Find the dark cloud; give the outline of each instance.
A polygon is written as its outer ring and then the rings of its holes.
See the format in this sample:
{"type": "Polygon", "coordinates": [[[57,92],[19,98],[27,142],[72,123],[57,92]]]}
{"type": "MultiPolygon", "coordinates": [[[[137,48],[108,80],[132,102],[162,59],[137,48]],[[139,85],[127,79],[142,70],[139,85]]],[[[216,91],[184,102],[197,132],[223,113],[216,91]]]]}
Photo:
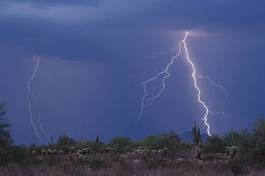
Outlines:
{"type": "MultiPolygon", "coordinates": [[[[15,45],[24,45],[41,54],[51,56],[60,56],[68,58],[85,58],[90,54],[91,58],[101,58],[106,57],[104,53],[114,49],[110,46],[104,43],[117,43],[113,36],[116,36],[117,41],[128,35],[135,37],[139,36],[143,37],[150,38],[150,32],[159,31],[158,35],[166,31],[170,30],[174,31],[187,29],[192,30],[196,29],[208,31],[251,30],[264,28],[265,18],[263,11],[265,5],[265,1],[243,2],[238,0],[232,1],[206,1],[200,2],[193,0],[183,1],[163,0],[147,1],[143,2],[138,0],[133,2],[117,0],[111,1],[98,1],[94,0],[90,1],[35,1],[30,0],[26,1],[10,1],[3,6],[0,15],[0,36],[2,40],[13,43],[15,45]],[[46,6],[41,8],[38,6],[46,6]]],[[[129,42],[123,41],[123,45],[129,42]]]]}
{"type": "Polygon", "coordinates": [[[67,5],[96,5],[102,0],[77,0],[73,1],[69,0],[22,0],[24,1],[16,0],[9,0],[7,1],[3,0],[2,3],[11,3],[9,2],[16,3],[22,3],[20,2],[32,4],[35,6],[43,7],[47,6],[62,5],[60,4],[67,5]]]}
{"type": "MultiPolygon", "coordinates": [[[[193,0],[183,1],[163,0],[147,1],[143,2],[138,0],[133,2],[117,0],[111,1],[98,1],[94,0],[90,1],[34,1],[31,0],[27,1],[9,1],[3,5],[0,15],[0,36],[2,40],[11,42],[15,45],[24,45],[44,55],[62,56],[68,58],[85,58],[90,53],[91,58],[100,58],[104,57],[102,50],[113,49],[103,45],[107,42],[116,43],[114,36],[118,40],[124,36],[129,35],[133,38],[138,36],[150,38],[150,32],[159,31],[158,35],[169,30],[175,31],[180,30],[195,30],[214,31],[212,32],[235,30],[258,30],[264,29],[265,19],[263,12],[265,5],[264,1],[257,0],[255,2],[243,2],[238,0],[230,1],[211,1],[209,0],[200,2],[193,0]]],[[[124,41],[122,45],[128,43],[128,41],[124,41]]]]}

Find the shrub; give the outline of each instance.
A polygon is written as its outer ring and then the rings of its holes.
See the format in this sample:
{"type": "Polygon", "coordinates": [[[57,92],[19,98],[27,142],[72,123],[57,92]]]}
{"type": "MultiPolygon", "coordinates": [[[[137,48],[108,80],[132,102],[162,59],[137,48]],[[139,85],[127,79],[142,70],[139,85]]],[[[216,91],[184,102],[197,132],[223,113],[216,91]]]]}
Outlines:
{"type": "Polygon", "coordinates": [[[180,142],[179,138],[174,132],[170,132],[160,135],[155,135],[146,137],[142,139],[139,143],[140,145],[146,147],[144,148],[153,149],[161,149],[166,147],[171,152],[176,152],[179,146],[180,142]]]}
{"type": "Polygon", "coordinates": [[[254,127],[253,132],[253,137],[254,147],[251,149],[254,151],[252,151],[255,162],[257,162],[265,166],[265,120],[261,119],[259,120],[258,120],[254,127]]]}
{"type": "Polygon", "coordinates": [[[252,136],[247,130],[243,130],[238,132],[234,131],[231,131],[227,134],[224,136],[225,144],[229,146],[234,145],[238,147],[238,151],[237,158],[243,162],[247,164],[247,163],[251,162],[252,158],[252,151],[254,143],[253,142],[252,136]]]}
{"type": "Polygon", "coordinates": [[[233,159],[235,160],[230,160],[229,165],[230,169],[234,176],[242,175],[247,172],[246,168],[246,164],[243,160],[239,159],[233,159]]]}
{"type": "Polygon", "coordinates": [[[23,163],[26,159],[26,157],[27,157],[25,148],[20,146],[10,146],[8,149],[4,150],[0,150],[0,165],[5,165],[11,162],[19,163],[23,163]]]}
{"type": "Polygon", "coordinates": [[[101,169],[99,168],[103,167],[104,163],[104,160],[102,158],[98,157],[94,157],[90,158],[88,162],[90,167],[94,169],[101,169]]]}
{"type": "Polygon", "coordinates": [[[221,137],[217,136],[211,136],[213,137],[209,137],[205,144],[203,146],[203,151],[207,153],[224,153],[225,151],[226,144],[224,140],[221,137]]]}
{"type": "Polygon", "coordinates": [[[251,136],[247,130],[243,130],[238,132],[231,130],[233,131],[231,131],[225,135],[223,139],[224,139],[226,144],[229,145],[233,144],[233,145],[249,147],[250,146],[252,141],[251,136]]]}
{"type": "Polygon", "coordinates": [[[59,148],[63,148],[69,146],[74,145],[76,142],[74,139],[66,135],[63,135],[59,137],[57,141],[57,145],[59,148]]]}
{"type": "Polygon", "coordinates": [[[7,150],[4,150],[0,149],[0,165],[5,165],[10,162],[9,154],[7,150]]]}
{"type": "Polygon", "coordinates": [[[22,163],[26,160],[27,156],[25,147],[21,146],[11,146],[9,150],[10,159],[14,162],[18,163],[22,163]]]}
{"type": "Polygon", "coordinates": [[[114,138],[113,138],[109,144],[109,146],[114,148],[120,151],[122,151],[127,147],[129,146],[130,148],[133,144],[133,142],[129,139],[131,138],[125,137],[116,137],[114,138]]]}
{"type": "Polygon", "coordinates": [[[6,122],[4,121],[3,117],[6,113],[6,109],[4,104],[0,104],[0,151],[1,149],[3,150],[9,147],[9,146],[12,142],[12,140],[9,129],[10,125],[6,122]]]}

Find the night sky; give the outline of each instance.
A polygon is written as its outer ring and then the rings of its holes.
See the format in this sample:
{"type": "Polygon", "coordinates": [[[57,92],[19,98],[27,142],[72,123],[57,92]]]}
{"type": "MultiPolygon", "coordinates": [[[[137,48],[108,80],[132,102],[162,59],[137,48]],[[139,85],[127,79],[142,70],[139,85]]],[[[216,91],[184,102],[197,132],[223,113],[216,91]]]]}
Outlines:
{"type": "MultiPolygon", "coordinates": [[[[201,120],[203,113],[201,106],[196,102],[196,92],[193,86],[191,76],[191,68],[183,59],[177,62],[169,69],[171,77],[166,80],[166,90],[152,106],[146,109],[141,120],[135,123],[140,110],[141,98],[144,94],[141,82],[152,77],[162,70],[175,54],[178,43],[183,37],[185,31],[190,31],[191,35],[188,40],[189,51],[199,73],[203,75],[208,75],[211,79],[225,87],[230,96],[225,97],[222,91],[210,86],[207,81],[200,81],[200,86],[203,92],[203,97],[212,111],[225,111],[231,117],[215,116],[208,117],[214,134],[222,134],[232,129],[238,130],[251,127],[257,118],[263,117],[265,112],[265,78],[264,74],[265,58],[265,0],[244,1],[240,0],[206,0],[202,1],[192,0],[5,0],[0,0],[0,102],[6,102],[8,110],[7,119],[10,123],[13,136],[16,143],[31,143],[33,131],[30,125],[27,100],[27,82],[33,71],[33,55],[39,55],[41,59],[39,70],[32,84],[34,95],[34,119],[39,112],[44,127],[48,133],[56,138],[60,135],[67,134],[77,139],[95,139],[97,135],[106,141],[115,136],[128,136],[133,139],[138,139],[144,136],[173,130],[180,133],[190,130],[194,121],[198,122],[204,132],[206,130],[201,120]]],[[[161,80],[156,80],[149,87],[149,91],[156,92],[161,86],[161,80]]],[[[49,139],[42,135],[44,144],[49,139]]]]}

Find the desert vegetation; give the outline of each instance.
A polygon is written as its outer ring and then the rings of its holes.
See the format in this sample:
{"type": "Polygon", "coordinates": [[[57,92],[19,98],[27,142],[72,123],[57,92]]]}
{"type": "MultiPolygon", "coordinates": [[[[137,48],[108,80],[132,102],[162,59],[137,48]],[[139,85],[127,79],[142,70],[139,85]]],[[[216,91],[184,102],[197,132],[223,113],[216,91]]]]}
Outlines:
{"type": "Polygon", "coordinates": [[[134,141],[127,137],[114,137],[109,143],[103,143],[98,136],[95,140],[78,141],[66,135],[61,135],[54,144],[42,145],[18,146],[13,142],[9,131],[11,127],[5,121],[4,116],[6,112],[5,105],[1,103],[0,108],[0,175],[6,176],[17,175],[15,176],[54,175],[59,176],[64,175],[68,176],[72,175],[81,176],[85,175],[100,176],[114,176],[118,175],[125,176],[133,175],[138,176],[142,175],[146,176],[199,175],[265,175],[265,120],[259,119],[253,126],[253,130],[232,131],[222,136],[213,136],[206,139],[202,139],[200,130],[194,123],[191,134],[193,141],[189,142],[181,141],[177,133],[173,132],[148,136],[138,141],[134,141]]]}

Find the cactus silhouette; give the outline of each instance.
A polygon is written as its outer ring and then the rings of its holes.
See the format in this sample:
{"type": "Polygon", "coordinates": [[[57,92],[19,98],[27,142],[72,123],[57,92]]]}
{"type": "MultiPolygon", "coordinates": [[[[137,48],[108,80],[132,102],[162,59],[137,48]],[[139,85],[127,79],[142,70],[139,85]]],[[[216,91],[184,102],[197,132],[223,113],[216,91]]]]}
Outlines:
{"type": "Polygon", "coordinates": [[[195,120],[194,126],[192,128],[192,133],[193,143],[196,145],[200,145],[202,142],[201,136],[200,129],[201,128],[197,127],[196,122],[195,120]]]}
{"type": "Polygon", "coordinates": [[[99,136],[97,136],[96,139],[96,144],[99,144],[100,140],[99,141],[99,136]]]}

